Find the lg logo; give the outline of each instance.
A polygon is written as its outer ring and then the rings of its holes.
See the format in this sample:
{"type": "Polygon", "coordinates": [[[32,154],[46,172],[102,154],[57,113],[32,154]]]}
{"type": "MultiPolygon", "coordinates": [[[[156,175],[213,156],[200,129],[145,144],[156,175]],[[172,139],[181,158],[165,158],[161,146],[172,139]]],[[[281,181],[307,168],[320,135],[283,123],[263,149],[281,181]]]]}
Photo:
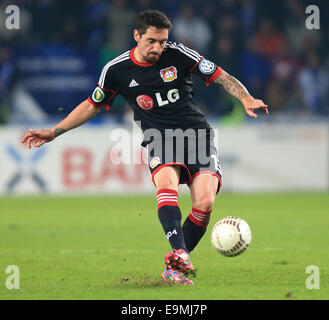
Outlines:
{"type": "MultiPolygon", "coordinates": [[[[159,107],[165,106],[166,105],[170,103],[174,103],[175,102],[180,98],[178,89],[172,89],[167,92],[167,97],[165,98],[162,97],[160,92],[155,93],[156,99],[159,107]]],[[[145,110],[149,110],[153,109],[154,105],[154,101],[153,100],[150,96],[146,95],[139,95],[136,99],[136,101],[140,108],[144,109],[145,110]]]]}
{"type": "Polygon", "coordinates": [[[167,94],[167,99],[169,100],[163,100],[161,96],[161,93],[158,92],[154,95],[156,95],[156,97],[159,107],[163,106],[167,104],[176,102],[180,97],[179,94],[178,89],[170,89],[167,94]]]}
{"type": "Polygon", "coordinates": [[[147,95],[139,95],[136,99],[136,101],[140,108],[144,109],[145,110],[149,110],[153,109],[154,105],[153,99],[147,95]]]}
{"type": "Polygon", "coordinates": [[[9,16],[5,19],[5,26],[8,30],[19,29],[20,29],[20,12],[19,7],[18,7],[14,5],[8,5],[5,10],[5,14],[9,16]]]}

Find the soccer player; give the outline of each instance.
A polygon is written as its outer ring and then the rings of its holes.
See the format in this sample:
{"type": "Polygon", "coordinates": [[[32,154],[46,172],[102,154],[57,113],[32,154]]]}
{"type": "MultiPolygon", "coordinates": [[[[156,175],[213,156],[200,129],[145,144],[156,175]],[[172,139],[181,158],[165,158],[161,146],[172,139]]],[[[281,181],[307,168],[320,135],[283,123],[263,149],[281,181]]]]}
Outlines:
{"type": "Polygon", "coordinates": [[[152,175],[152,179],[157,190],[158,217],[173,250],[165,255],[165,268],[162,274],[163,280],[183,284],[194,284],[188,277],[195,272],[189,255],[199,242],[206,230],[216,195],[220,189],[222,176],[214,141],[213,132],[204,115],[195,103],[192,88],[192,74],[201,77],[207,86],[213,83],[222,85],[227,92],[241,101],[247,114],[256,119],[255,109],[263,109],[268,115],[268,106],[260,100],[253,98],[239,81],[214,63],[182,44],[168,41],[168,36],[172,26],[165,14],[156,10],[145,10],[138,15],[136,27],[133,33],[137,46],[123,53],[106,64],[101,73],[98,84],[90,97],[81,103],[63,120],[49,130],[30,130],[22,139],[22,143],[26,143],[28,147],[39,147],[66,132],[81,125],[96,115],[102,106],[110,107],[115,97],[120,94],[125,98],[134,111],[134,118],[144,132],[143,146],[147,147],[149,156],[149,169],[152,175]],[[179,183],[187,183],[190,189],[193,208],[181,226],[181,213],[177,200],[179,183]],[[199,160],[205,155],[208,162],[199,160]],[[175,130],[183,134],[171,135],[175,130]]]}

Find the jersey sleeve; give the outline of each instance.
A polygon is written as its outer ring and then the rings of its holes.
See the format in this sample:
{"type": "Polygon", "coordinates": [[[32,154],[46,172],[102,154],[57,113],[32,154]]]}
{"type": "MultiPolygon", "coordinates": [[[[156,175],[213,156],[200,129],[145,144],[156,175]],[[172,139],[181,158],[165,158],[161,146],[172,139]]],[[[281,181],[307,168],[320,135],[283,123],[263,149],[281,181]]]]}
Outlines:
{"type": "Polygon", "coordinates": [[[177,49],[180,55],[180,58],[184,66],[189,72],[194,74],[201,78],[205,83],[206,86],[209,86],[218,76],[222,72],[222,68],[218,66],[213,62],[200,55],[197,51],[191,49],[181,44],[175,43],[171,45],[176,47],[174,48],[177,49]]]}
{"type": "Polygon", "coordinates": [[[118,95],[119,91],[116,87],[113,80],[114,78],[114,73],[109,67],[105,66],[102,71],[98,82],[97,85],[92,94],[88,99],[89,102],[95,106],[105,106],[107,111],[108,110],[110,109],[113,103],[115,97],[118,95]]]}

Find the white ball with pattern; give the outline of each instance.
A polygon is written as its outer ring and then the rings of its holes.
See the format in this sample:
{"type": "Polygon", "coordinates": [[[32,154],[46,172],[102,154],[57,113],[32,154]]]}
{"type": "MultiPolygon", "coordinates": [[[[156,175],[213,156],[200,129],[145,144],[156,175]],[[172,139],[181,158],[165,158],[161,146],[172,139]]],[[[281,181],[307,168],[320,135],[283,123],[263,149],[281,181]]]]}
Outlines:
{"type": "Polygon", "coordinates": [[[231,216],[229,216],[220,220],[213,226],[211,234],[211,242],[213,246],[218,252],[224,256],[231,257],[239,255],[245,251],[249,247],[252,237],[250,228],[247,222],[240,218],[231,216]]]}

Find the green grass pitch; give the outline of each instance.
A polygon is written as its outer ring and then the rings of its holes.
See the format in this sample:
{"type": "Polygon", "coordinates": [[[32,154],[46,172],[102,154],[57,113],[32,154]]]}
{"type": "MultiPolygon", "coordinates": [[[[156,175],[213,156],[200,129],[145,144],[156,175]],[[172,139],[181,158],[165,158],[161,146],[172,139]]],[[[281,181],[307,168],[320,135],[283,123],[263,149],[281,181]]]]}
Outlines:
{"type": "MultiPolygon", "coordinates": [[[[329,194],[322,193],[284,194],[222,194],[217,197],[208,230],[195,251],[191,253],[192,261],[197,270],[194,286],[169,285],[161,281],[161,273],[164,267],[163,256],[170,248],[157,217],[155,196],[110,196],[58,197],[0,197],[0,299],[106,299],[113,300],[140,299],[173,300],[272,299],[329,299],[329,194]],[[230,258],[219,255],[210,244],[211,226],[219,219],[228,215],[238,216],[246,220],[251,227],[253,238],[249,249],[240,256],[230,258]],[[4,272],[9,265],[18,265],[20,273],[20,289],[7,289],[5,285],[8,275],[4,272]],[[308,276],[305,269],[310,265],[316,265],[320,271],[320,289],[307,290],[305,283],[308,276]]],[[[184,220],[191,207],[190,197],[180,195],[179,202],[184,220]]]]}

